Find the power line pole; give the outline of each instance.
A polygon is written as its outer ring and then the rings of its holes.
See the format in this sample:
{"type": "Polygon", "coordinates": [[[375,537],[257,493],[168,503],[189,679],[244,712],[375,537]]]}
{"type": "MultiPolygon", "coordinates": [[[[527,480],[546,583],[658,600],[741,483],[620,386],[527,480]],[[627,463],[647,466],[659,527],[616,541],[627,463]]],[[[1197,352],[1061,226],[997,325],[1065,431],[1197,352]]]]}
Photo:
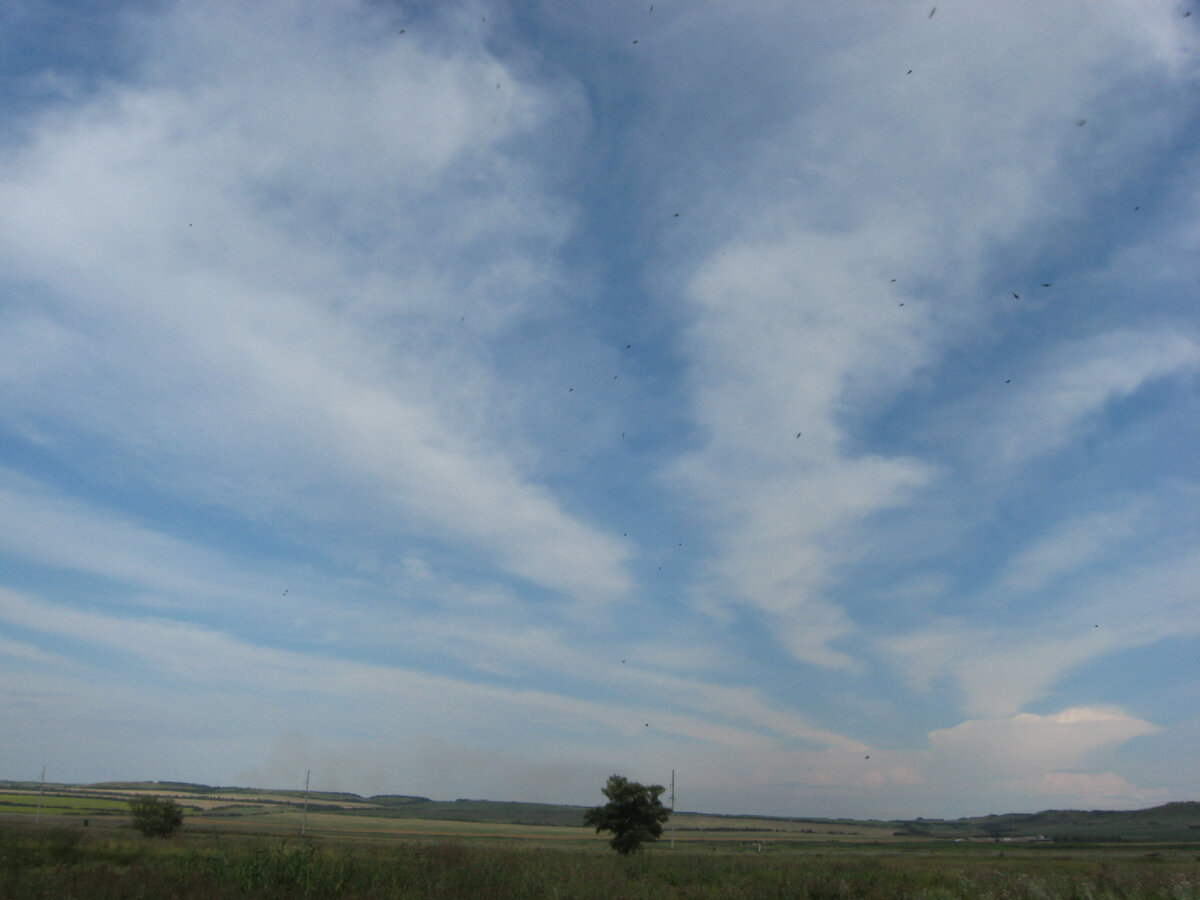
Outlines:
{"type": "Polygon", "coordinates": [[[675,770],[672,768],[671,777],[671,794],[670,798],[671,802],[670,831],[670,846],[673,851],[675,847],[675,824],[674,820],[675,816],[675,770]]]}
{"type": "Polygon", "coordinates": [[[40,823],[40,812],[42,804],[42,798],[44,790],[46,767],[43,765],[39,790],[37,808],[35,816],[35,825],[40,823]]]}
{"type": "Polygon", "coordinates": [[[306,770],[306,776],[302,825],[302,829],[301,833],[303,836],[306,832],[307,815],[309,788],[310,770],[306,770]]]}

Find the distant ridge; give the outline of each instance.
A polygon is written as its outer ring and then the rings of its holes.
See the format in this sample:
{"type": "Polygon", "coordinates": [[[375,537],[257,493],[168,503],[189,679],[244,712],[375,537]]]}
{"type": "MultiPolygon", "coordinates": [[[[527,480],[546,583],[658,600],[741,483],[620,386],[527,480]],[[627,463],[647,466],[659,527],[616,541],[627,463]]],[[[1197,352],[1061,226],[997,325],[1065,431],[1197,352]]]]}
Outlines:
{"type": "MultiPolygon", "coordinates": [[[[222,794],[235,795],[239,794],[252,795],[268,794],[303,798],[306,792],[302,789],[290,789],[258,788],[227,786],[212,786],[186,782],[164,781],[148,781],[146,782],[105,782],[73,786],[101,790],[138,791],[167,791],[205,795],[222,794]]],[[[309,791],[308,796],[313,799],[321,799],[330,801],[367,802],[365,797],[347,792],[309,791]]],[[[9,782],[0,782],[0,785],[13,784],[9,782]]]]}
{"type": "Polygon", "coordinates": [[[921,819],[903,822],[903,830],[914,835],[951,838],[1006,838],[1042,836],[1056,840],[1157,840],[1200,841],[1200,801],[1176,801],[1151,808],[1127,811],[1115,810],[1046,810],[1034,813],[993,815],[947,820],[921,819]]]}
{"type": "MultiPolygon", "coordinates": [[[[810,823],[815,826],[860,826],[877,830],[887,828],[896,836],[942,840],[1158,841],[1200,843],[1200,801],[1176,801],[1141,810],[1045,810],[1033,813],[996,814],[955,819],[865,820],[826,817],[734,815],[678,812],[674,818],[681,830],[709,830],[721,822],[730,822],[732,830],[774,830],[769,823],[810,823]],[[743,822],[746,828],[731,824],[743,822]]],[[[309,811],[320,810],[338,815],[539,826],[581,826],[585,807],[573,805],[464,799],[442,802],[421,796],[384,794],[366,797],[348,792],[308,791],[309,811]]],[[[306,795],[303,790],[216,786],[174,781],[116,781],[81,785],[45,784],[45,794],[101,795],[162,792],[177,795],[183,803],[188,794],[207,801],[235,798],[240,805],[299,807],[306,795]]],[[[0,789],[38,793],[42,785],[28,781],[0,781],[0,789]]]]}

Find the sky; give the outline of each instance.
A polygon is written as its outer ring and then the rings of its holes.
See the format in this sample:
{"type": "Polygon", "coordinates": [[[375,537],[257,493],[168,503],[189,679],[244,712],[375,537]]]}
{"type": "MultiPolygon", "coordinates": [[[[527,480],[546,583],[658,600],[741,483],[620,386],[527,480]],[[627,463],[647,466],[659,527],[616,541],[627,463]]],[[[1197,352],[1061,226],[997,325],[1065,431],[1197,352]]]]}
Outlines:
{"type": "Polygon", "coordinates": [[[950,817],[1054,808],[1139,808],[1200,796],[1200,6],[1192,0],[654,1],[0,0],[0,779],[176,781],[312,789],[596,805],[608,774],[675,787],[679,810],[795,816],[950,817]]]}

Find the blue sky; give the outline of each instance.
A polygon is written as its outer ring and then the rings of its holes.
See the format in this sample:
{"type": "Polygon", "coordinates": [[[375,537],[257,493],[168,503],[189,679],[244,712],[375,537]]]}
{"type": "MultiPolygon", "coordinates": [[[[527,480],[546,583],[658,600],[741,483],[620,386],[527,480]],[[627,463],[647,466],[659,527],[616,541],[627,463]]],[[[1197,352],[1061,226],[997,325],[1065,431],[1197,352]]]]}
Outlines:
{"type": "Polygon", "coordinates": [[[320,789],[593,804],[608,773],[664,784],[675,769],[680,809],[785,815],[952,816],[1058,807],[1132,808],[1197,796],[1200,736],[1200,108],[1197,27],[1190,0],[969,3],[609,3],[167,2],[130,4],[6,1],[0,13],[0,777],[85,781],[134,777],[295,788],[309,771],[320,789]]]}

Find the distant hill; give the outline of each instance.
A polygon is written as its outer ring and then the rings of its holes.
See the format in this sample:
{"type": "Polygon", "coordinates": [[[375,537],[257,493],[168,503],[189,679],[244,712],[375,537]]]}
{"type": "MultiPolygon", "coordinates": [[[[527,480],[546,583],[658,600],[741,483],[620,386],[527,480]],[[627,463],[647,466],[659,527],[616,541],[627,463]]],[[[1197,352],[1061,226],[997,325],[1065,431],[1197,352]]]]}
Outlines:
{"type": "MultiPolygon", "coordinates": [[[[1200,842],[1200,802],[1184,801],[1133,811],[1091,810],[1047,810],[1035,813],[993,815],[954,819],[924,819],[887,821],[822,818],[725,815],[679,812],[673,817],[682,831],[793,832],[812,834],[889,834],[917,839],[952,840],[1007,840],[1200,842]]],[[[353,793],[312,791],[307,794],[308,809],[348,816],[542,826],[581,826],[586,807],[556,804],[461,799],[441,802],[423,796],[397,795],[361,796],[353,793]]],[[[86,785],[45,784],[45,795],[108,797],[151,792],[172,793],[185,803],[188,795],[195,796],[198,807],[219,808],[225,815],[236,809],[248,814],[263,814],[273,809],[298,807],[307,800],[304,790],[278,790],[212,786],[182,782],[108,782],[86,785]]],[[[0,790],[38,792],[42,787],[34,782],[0,781],[0,790]]]]}
{"type": "MultiPolygon", "coordinates": [[[[101,790],[134,791],[164,791],[195,794],[203,796],[209,795],[232,796],[243,795],[249,797],[261,796],[265,794],[282,797],[293,797],[302,802],[306,792],[301,789],[268,789],[222,786],[213,786],[183,782],[163,781],[151,781],[149,782],[105,782],[79,786],[101,790]]],[[[306,794],[311,800],[330,803],[343,802],[366,802],[364,798],[356,794],[345,792],[311,791],[306,794]]],[[[0,782],[0,786],[14,783],[0,782]]]]}
{"type": "Polygon", "coordinates": [[[1200,802],[1188,801],[1171,803],[1148,809],[1128,811],[1094,810],[1090,811],[1048,810],[1035,813],[994,815],[950,820],[920,819],[901,823],[903,831],[912,835],[953,839],[990,838],[996,839],[1044,836],[1054,840],[1135,841],[1143,840],[1200,842],[1200,802]]]}

